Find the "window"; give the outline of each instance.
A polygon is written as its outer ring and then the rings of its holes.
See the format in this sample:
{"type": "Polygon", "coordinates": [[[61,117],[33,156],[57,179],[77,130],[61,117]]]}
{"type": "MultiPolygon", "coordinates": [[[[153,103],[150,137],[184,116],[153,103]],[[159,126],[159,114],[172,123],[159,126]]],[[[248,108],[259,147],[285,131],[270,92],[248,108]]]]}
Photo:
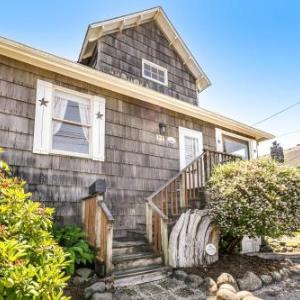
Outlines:
{"type": "Polygon", "coordinates": [[[34,138],[33,152],[43,154],[57,154],[90,158],[97,160],[104,160],[105,122],[105,99],[100,97],[81,93],[68,89],[53,85],[50,83],[38,80],[37,87],[36,108],[34,138]]]}
{"type": "Polygon", "coordinates": [[[143,77],[151,80],[164,85],[168,85],[167,71],[168,70],[164,68],[151,62],[144,59],[142,61],[142,73],[143,77]]]}
{"type": "Polygon", "coordinates": [[[89,155],[90,149],[90,131],[91,127],[90,116],[91,115],[90,108],[90,100],[86,98],[80,97],[67,93],[59,91],[55,91],[52,113],[52,150],[57,151],[63,151],[89,155]]]}
{"type": "Polygon", "coordinates": [[[224,134],[222,138],[223,140],[223,152],[225,152],[227,153],[241,156],[242,158],[248,160],[249,158],[249,145],[248,141],[225,135],[224,134]]]}

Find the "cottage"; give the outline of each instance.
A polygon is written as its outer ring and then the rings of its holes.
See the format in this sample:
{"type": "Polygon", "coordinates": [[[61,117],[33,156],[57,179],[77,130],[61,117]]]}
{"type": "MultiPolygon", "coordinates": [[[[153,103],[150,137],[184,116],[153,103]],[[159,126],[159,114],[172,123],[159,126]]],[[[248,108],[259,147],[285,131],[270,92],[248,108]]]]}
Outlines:
{"type": "MultiPolygon", "coordinates": [[[[210,81],[160,6],[151,9],[89,25],[77,63],[4,38],[0,38],[0,146],[5,150],[3,157],[12,167],[15,174],[25,179],[34,199],[39,199],[56,209],[56,219],[63,223],[80,223],[82,216],[82,200],[89,195],[89,187],[98,179],[105,179],[106,187],[104,202],[100,199],[103,218],[97,227],[106,226],[110,228],[110,237],[119,238],[144,236],[146,223],[148,242],[167,260],[166,253],[168,230],[163,224],[170,214],[178,215],[178,207],[184,207],[188,200],[197,198],[207,176],[206,172],[217,161],[226,161],[233,155],[239,155],[246,159],[256,157],[257,142],[272,138],[270,134],[212,112],[202,108],[197,95],[210,86],[210,81]],[[206,159],[197,159],[206,149],[206,159]]],[[[104,250],[112,246],[107,236],[103,234],[101,240],[103,259],[110,261],[106,268],[111,269],[111,254],[104,250]]],[[[121,245],[113,254],[124,255],[121,245]]],[[[120,271],[128,267],[128,260],[120,265],[120,271]]],[[[97,208],[89,207],[97,214],[97,208]]],[[[149,255],[143,258],[145,263],[149,255]]]]}

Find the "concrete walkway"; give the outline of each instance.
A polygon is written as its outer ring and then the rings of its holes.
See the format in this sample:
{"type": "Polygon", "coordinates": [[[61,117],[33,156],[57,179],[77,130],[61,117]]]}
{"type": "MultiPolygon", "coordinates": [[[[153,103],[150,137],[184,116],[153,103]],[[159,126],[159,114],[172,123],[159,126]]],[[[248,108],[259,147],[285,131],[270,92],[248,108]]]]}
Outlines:
{"type": "Polygon", "coordinates": [[[193,289],[187,286],[183,281],[179,281],[175,279],[170,278],[166,278],[166,279],[149,283],[118,289],[115,293],[113,299],[118,300],[175,300],[206,300],[206,295],[204,290],[201,290],[201,288],[193,289]]]}

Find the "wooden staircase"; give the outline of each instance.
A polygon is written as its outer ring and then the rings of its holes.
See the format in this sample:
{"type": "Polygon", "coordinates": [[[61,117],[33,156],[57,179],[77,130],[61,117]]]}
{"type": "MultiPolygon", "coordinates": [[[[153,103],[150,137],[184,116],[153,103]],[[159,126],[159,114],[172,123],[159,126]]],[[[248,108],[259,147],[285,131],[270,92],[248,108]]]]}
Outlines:
{"type": "Polygon", "coordinates": [[[104,201],[104,194],[99,194],[83,199],[82,211],[83,219],[83,226],[87,234],[89,243],[93,246],[96,252],[96,259],[102,267],[101,272],[104,276],[112,275],[114,279],[114,285],[117,287],[153,281],[166,277],[171,273],[171,269],[168,265],[168,238],[172,228],[181,213],[193,208],[202,209],[205,207],[208,198],[205,190],[205,186],[215,165],[239,159],[239,157],[225,153],[207,150],[204,150],[203,153],[155,192],[146,199],[146,224],[138,224],[135,230],[127,230],[127,237],[113,240],[113,227],[114,219],[104,201]]]}
{"type": "Polygon", "coordinates": [[[112,259],[113,269],[112,274],[114,278],[114,283],[115,287],[118,287],[148,282],[161,279],[169,275],[171,271],[171,267],[164,266],[161,255],[156,255],[150,246],[144,235],[144,237],[131,237],[114,240],[112,252],[113,254],[112,259]]]}
{"type": "Polygon", "coordinates": [[[219,164],[224,164],[241,158],[240,157],[226,153],[209,150],[204,150],[202,154],[194,160],[166,183],[159,189],[147,198],[146,209],[146,224],[147,238],[156,254],[162,255],[165,264],[168,264],[168,239],[172,228],[180,214],[190,209],[203,209],[208,201],[208,196],[206,192],[206,184],[210,177],[214,167],[219,164]]]}

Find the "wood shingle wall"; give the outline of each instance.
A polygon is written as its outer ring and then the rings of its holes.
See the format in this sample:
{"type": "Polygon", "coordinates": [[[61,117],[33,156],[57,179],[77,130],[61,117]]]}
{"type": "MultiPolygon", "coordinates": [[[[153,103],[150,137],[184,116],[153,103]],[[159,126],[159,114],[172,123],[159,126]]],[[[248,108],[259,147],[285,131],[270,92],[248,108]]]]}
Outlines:
{"type": "Polygon", "coordinates": [[[193,76],[186,67],[181,59],[177,54],[174,49],[154,21],[119,32],[103,36],[99,40],[93,56],[87,64],[95,68],[104,72],[109,73],[155,90],[186,102],[197,105],[197,94],[195,80],[193,76]],[[161,66],[168,70],[168,86],[162,85],[142,77],[142,60],[143,58],[161,66]]]}
{"type": "Polygon", "coordinates": [[[115,218],[115,236],[124,235],[124,229],[136,228],[136,223],[145,222],[144,217],[145,212],[144,199],[177,172],[179,168],[178,126],[182,126],[203,131],[204,146],[210,149],[215,149],[215,133],[214,126],[158,107],[105,90],[50,72],[0,56],[0,147],[4,147],[5,153],[1,155],[13,168],[14,173],[28,181],[28,189],[33,192],[33,199],[39,199],[48,205],[56,208],[56,215],[58,220],[65,223],[80,223],[80,212],[81,204],[80,199],[88,195],[88,188],[96,179],[101,178],[106,180],[108,188],[106,196],[106,200],[115,218]],[[55,155],[41,155],[32,153],[35,109],[36,87],[37,79],[41,79],[85,93],[100,95],[106,97],[106,111],[105,162],[100,162],[87,159],[55,155]],[[169,144],[166,139],[162,142],[157,139],[159,132],[158,122],[163,122],[167,124],[167,136],[176,138],[176,144],[169,144]]]}

